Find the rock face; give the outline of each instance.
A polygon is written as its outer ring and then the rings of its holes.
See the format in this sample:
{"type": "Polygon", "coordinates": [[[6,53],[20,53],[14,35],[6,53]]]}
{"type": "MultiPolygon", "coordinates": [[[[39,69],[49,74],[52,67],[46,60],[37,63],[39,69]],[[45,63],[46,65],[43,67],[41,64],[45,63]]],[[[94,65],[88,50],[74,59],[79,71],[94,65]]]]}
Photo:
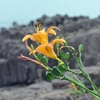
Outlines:
{"type": "MultiPolygon", "coordinates": [[[[2,28],[1,27],[0,34],[0,86],[6,86],[18,84],[28,84],[33,83],[39,79],[46,79],[45,76],[44,70],[37,65],[31,62],[18,60],[17,58],[21,53],[25,55],[28,55],[28,52],[25,47],[24,43],[21,42],[22,37],[24,36],[24,32],[29,33],[34,33],[35,31],[32,25],[31,24],[35,22],[33,21],[31,21],[28,25],[24,25],[20,26],[17,25],[15,21],[13,24],[14,25],[13,27],[8,29],[2,28]]],[[[58,26],[61,30],[61,32],[56,33],[60,36],[64,36],[66,39],[68,43],[68,44],[74,46],[77,50],[79,43],[83,44],[84,48],[83,55],[83,61],[85,66],[88,66],[95,65],[93,66],[100,65],[100,23],[100,18],[92,19],[88,19],[90,18],[81,16],[79,17],[69,17],[66,15],[64,16],[58,15],[51,17],[44,15],[44,16],[36,20],[42,22],[43,26],[44,27],[49,28],[47,27],[55,25],[58,26]]],[[[71,68],[76,68],[74,59],[72,58],[70,59],[71,63],[70,64],[71,68]]],[[[51,68],[55,63],[56,65],[56,61],[50,63],[51,68]]],[[[53,37],[54,36],[49,37],[52,39],[53,37]]]]}
{"type": "Polygon", "coordinates": [[[73,89],[71,93],[70,92],[68,89],[59,89],[61,90],[57,89],[55,91],[52,87],[52,84],[49,82],[45,82],[43,81],[41,82],[27,86],[19,87],[21,86],[12,87],[4,88],[0,88],[0,100],[20,100],[18,99],[23,100],[73,100],[71,99],[76,100],[85,100],[83,99],[88,100],[94,100],[92,96],[88,94],[82,95],[78,97],[78,95],[76,96],[72,93],[74,93],[73,89]]]}
{"type": "Polygon", "coordinates": [[[24,84],[22,83],[29,84],[35,82],[35,79],[38,77],[35,70],[36,70],[36,65],[32,63],[26,63],[25,61],[23,62],[18,61],[20,60],[14,59],[8,59],[10,60],[4,59],[0,59],[0,86],[4,86],[3,85],[7,86],[11,85],[24,84]]]}

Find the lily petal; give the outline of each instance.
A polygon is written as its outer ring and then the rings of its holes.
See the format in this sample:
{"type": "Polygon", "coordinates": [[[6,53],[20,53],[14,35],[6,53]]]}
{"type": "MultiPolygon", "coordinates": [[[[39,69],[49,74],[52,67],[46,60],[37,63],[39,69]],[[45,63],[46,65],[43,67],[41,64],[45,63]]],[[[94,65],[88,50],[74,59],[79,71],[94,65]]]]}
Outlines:
{"type": "Polygon", "coordinates": [[[47,31],[47,35],[49,33],[56,35],[56,32],[52,29],[54,28],[60,31],[60,29],[59,28],[55,26],[51,26],[47,31]]]}
{"type": "Polygon", "coordinates": [[[40,33],[45,34],[46,32],[44,27],[40,32],[39,30],[40,33]]]}
{"type": "Polygon", "coordinates": [[[45,50],[47,51],[47,56],[51,58],[56,59],[57,57],[53,49],[53,45],[52,47],[51,44],[49,44],[45,46],[45,50]]]}
{"type": "Polygon", "coordinates": [[[56,32],[52,29],[50,29],[49,32],[50,33],[54,35],[56,35],[56,32]]]}
{"type": "Polygon", "coordinates": [[[39,45],[34,51],[34,53],[38,52],[44,54],[46,53],[45,49],[44,51],[45,45],[39,45]]]}
{"type": "Polygon", "coordinates": [[[54,39],[51,43],[53,47],[55,43],[59,43],[63,45],[63,43],[67,42],[62,38],[60,39],[54,39]]]}
{"type": "Polygon", "coordinates": [[[46,44],[48,45],[39,45],[35,50],[35,52],[38,52],[45,55],[45,56],[49,57],[53,59],[56,59],[57,57],[53,49],[53,46],[50,44],[46,44]]]}
{"type": "Polygon", "coordinates": [[[32,34],[30,38],[32,41],[36,41],[36,40],[32,34]]]}
{"type": "Polygon", "coordinates": [[[22,39],[22,43],[23,42],[30,38],[31,36],[32,35],[28,35],[24,36],[24,38],[22,39]]]}
{"type": "Polygon", "coordinates": [[[34,39],[38,42],[41,43],[42,42],[42,38],[41,34],[37,33],[35,34],[33,34],[34,39]]]}
{"type": "Polygon", "coordinates": [[[38,33],[33,34],[34,39],[38,42],[42,44],[47,44],[48,42],[48,38],[47,34],[45,30],[45,28],[43,29],[42,30],[37,32],[38,33]]]}

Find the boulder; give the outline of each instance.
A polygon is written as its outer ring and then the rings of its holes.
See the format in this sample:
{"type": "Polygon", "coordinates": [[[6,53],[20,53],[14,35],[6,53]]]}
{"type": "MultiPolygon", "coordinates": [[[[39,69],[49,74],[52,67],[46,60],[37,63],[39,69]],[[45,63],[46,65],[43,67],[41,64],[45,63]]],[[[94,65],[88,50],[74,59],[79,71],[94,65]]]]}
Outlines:
{"type": "Polygon", "coordinates": [[[33,63],[31,62],[21,61],[17,59],[8,59],[10,60],[4,59],[0,59],[0,87],[3,86],[8,86],[20,84],[27,84],[34,83],[36,78],[38,78],[37,72],[35,71],[37,68],[37,66],[33,63]]]}

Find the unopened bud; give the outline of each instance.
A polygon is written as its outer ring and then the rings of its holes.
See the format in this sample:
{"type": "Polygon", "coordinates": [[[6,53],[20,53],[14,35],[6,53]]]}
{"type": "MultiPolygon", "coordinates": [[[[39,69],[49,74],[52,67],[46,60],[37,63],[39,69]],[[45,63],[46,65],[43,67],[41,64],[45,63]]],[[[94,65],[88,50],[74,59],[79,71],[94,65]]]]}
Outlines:
{"type": "Polygon", "coordinates": [[[53,80],[55,78],[53,74],[49,71],[46,71],[46,76],[48,80],[53,80]]]}
{"type": "Polygon", "coordinates": [[[81,52],[83,51],[83,45],[81,43],[78,48],[78,51],[81,52]]]}
{"type": "Polygon", "coordinates": [[[60,71],[65,72],[67,69],[65,65],[63,64],[61,65],[58,66],[58,67],[60,71]]]}
{"type": "Polygon", "coordinates": [[[34,49],[34,47],[32,43],[30,46],[33,51],[34,49]]]}
{"type": "Polygon", "coordinates": [[[54,74],[57,76],[62,76],[62,72],[56,67],[58,66],[54,66],[53,69],[54,74]]]}
{"type": "Polygon", "coordinates": [[[70,55],[68,51],[65,55],[65,58],[68,59],[70,58],[70,55]]]}

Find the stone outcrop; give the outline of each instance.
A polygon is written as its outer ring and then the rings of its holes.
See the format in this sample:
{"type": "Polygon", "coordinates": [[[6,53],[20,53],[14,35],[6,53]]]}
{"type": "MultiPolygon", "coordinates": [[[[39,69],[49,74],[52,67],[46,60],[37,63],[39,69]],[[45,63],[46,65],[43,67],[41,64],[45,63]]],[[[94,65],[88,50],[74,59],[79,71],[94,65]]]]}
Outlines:
{"type": "Polygon", "coordinates": [[[52,83],[48,82],[45,82],[43,81],[41,82],[27,86],[21,86],[20,88],[20,86],[4,88],[0,88],[0,100],[20,100],[18,99],[23,100],[72,100],[72,97],[75,100],[85,100],[83,99],[88,100],[94,100],[92,96],[88,94],[79,95],[75,94],[75,91],[73,90],[69,89],[71,88],[67,89],[66,88],[64,89],[55,89],[55,91],[52,87],[52,83]],[[69,91],[71,90],[71,92],[69,91]]]}
{"type": "MultiPolygon", "coordinates": [[[[9,28],[10,29],[2,28],[1,27],[0,34],[0,86],[6,86],[18,84],[29,84],[39,80],[44,79],[46,80],[45,75],[45,71],[37,65],[31,62],[18,60],[17,58],[21,53],[28,56],[28,52],[26,49],[24,44],[21,40],[24,35],[24,32],[29,33],[34,33],[35,31],[32,24],[35,22],[33,21],[32,21],[27,25],[18,26],[16,22],[13,23],[13,27],[9,28]]],[[[63,36],[65,37],[68,43],[68,44],[74,46],[77,50],[79,43],[83,44],[84,48],[83,55],[83,62],[85,66],[93,66],[91,65],[98,66],[96,65],[100,66],[100,44],[99,46],[100,40],[100,18],[92,19],[90,19],[87,17],[82,16],[78,17],[70,17],[66,15],[64,16],[58,15],[51,17],[45,15],[38,19],[36,20],[42,22],[44,28],[45,26],[46,28],[46,29],[50,26],[57,25],[61,30],[62,31],[57,33],[60,37],[63,36]]],[[[76,68],[76,64],[73,58],[70,59],[71,63],[70,64],[71,68],[76,68]]],[[[55,61],[51,63],[50,64],[51,67],[56,64],[56,61],[55,61]]],[[[50,41],[53,37],[54,36],[50,36],[50,41]]],[[[30,43],[32,42],[30,41],[29,41],[30,43]]]]}

